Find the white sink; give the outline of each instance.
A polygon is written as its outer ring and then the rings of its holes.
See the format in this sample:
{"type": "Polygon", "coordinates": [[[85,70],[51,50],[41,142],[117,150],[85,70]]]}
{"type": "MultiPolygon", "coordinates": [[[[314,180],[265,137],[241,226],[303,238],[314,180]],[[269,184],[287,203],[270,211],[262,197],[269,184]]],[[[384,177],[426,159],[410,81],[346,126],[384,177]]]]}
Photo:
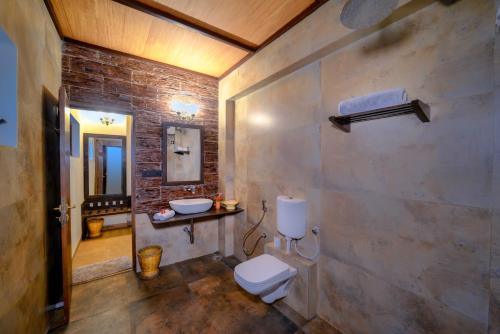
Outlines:
{"type": "Polygon", "coordinates": [[[211,199],[201,198],[194,199],[187,199],[173,200],[169,202],[171,208],[178,213],[183,214],[191,214],[204,212],[209,210],[212,206],[213,202],[211,199]]]}

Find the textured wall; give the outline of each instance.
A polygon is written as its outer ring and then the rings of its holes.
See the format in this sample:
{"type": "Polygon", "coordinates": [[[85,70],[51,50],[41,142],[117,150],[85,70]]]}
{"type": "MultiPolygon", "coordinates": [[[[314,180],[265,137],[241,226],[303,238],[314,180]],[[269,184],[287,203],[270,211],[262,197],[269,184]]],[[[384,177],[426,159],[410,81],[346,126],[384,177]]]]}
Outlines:
{"type": "MultiPolygon", "coordinates": [[[[160,266],[162,266],[213,253],[218,250],[218,227],[219,223],[217,219],[199,222],[194,225],[194,235],[195,239],[194,244],[190,243],[188,234],[182,230],[189,225],[181,225],[159,229],[155,229],[150,222],[149,217],[145,214],[140,214],[136,216],[136,231],[137,229],[136,245],[137,249],[150,245],[156,244],[162,246],[163,250],[160,266]]],[[[141,271],[138,262],[136,270],[141,271]]]]}
{"type": "MultiPolygon", "coordinates": [[[[262,215],[261,200],[267,200],[269,209],[259,231],[268,234],[267,242],[272,240],[273,235],[277,235],[276,220],[276,196],[284,194],[308,199],[308,237],[300,244],[305,246],[312,245],[311,227],[320,223],[319,210],[320,196],[320,135],[321,89],[319,80],[320,66],[316,63],[276,83],[236,101],[235,128],[235,168],[234,187],[236,196],[246,211],[236,217],[234,253],[241,259],[245,258],[242,251],[242,235],[254,224],[258,222],[262,215]]],[[[255,238],[261,233],[256,233],[254,237],[249,239],[247,248],[252,248],[255,238]]],[[[260,242],[256,254],[263,253],[264,242],[260,242]]]]}
{"type": "Polygon", "coordinates": [[[321,65],[321,85],[324,111],[321,136],[323,185],[322,194],[322,257],[320,263],[320,313],[333,323],[352,332],[384,331],[395,332],[410,328],[417,332],[484,333],[488,323],[490,242],[494,129],[493,80],[493,2],[485,1],[461,1],[449,7],[436,3],[401,21],[322,60],[321,65]],[[392,87],[405,87],[412,98],[420,98],[432,106],[432,122],[424,125],[415,117],[400,117],[354,125],[351,135],[330,128],[326,117],[334,112],[341,99],[392,87]],[[383,310],[384,315],[370,313],[375,309],[383,310]],[[366,312],[371,317],[361,317],[366,312]]]}
{"type": "Polygon", "coordinates": [[[56,97],[61,80],[61,57],[60,40],[42,0],[1,0],[0,5],[0,27],[5,30],[18,49],[18,144],[17,148],[0,147],[0,169],[2,173],[0,180],[0,284],[0,333],[39,333],[45,330],[46,277],[45,258],[45,229],[44,156],[40,144],[44,142],[43,133],[42,90],[45,87],[56,97]]]}
{"type": "MultiPolygon", "coordinates": [[[[311,203],[309,224],[320,223],[322,232],[318,311],[321,316],[346,333],[482,333],[498,331],[498,297],[489,299],[498,295],[498,262],[495,257],[498,241],[498,219],[491,214],[492,203],[496,203],[492,176],[500,165],[494,154],[498,149],[495,132],[494,83],[494,1],[460,1],[449,7],[436,2],[412,1],[408,4],[418,9],[382,29],[352,37],[353,42],[339,47],[334,35],[322,35],[321,31],[344,31],[333,23],[317,31],[316,42],[331,38],[330,51],[308,66],[298,65],[300,69],[251,94],[240,97],[237,87],[259,86],[266,78],[256,80],[249,66],[221,81],[220,102],[237,95],[234,141],[234,185],[230,168],[222,167],[221,180],[234,187],[237,198],[241,196],[247,208],[247,220],[237,221],[235,229],[235,253],[241,258],[241,232],[258,219],[260,198],[266,198],[273,204],[277,193],[288,193],[306,197],[311,203]],[[393,87],[405,87],[412,98],[420,98],[432,106],[432,123],[422,124],[414,115],[356,124],[349,135],[334,129],[326,118],[336,112],[339,100],[393,87]]],[[[274,62],[285,49],[282,45],[295,45],[302,53],[302,34],[296,30],[312,32],[315,22],[321,22],[331,13],[337,13],[343,2],[331,2],[314,15],[316,20],[306,20],[277,44],[268,46],[277,54],[269,61],[274,62]]],[[[262,230],[273,234],[276,214],[272,211],[262,230]]],[[[221,129],[223,147],[232,141],[221,129]]],[[[260,73],[271,68],[263,65],[256,69],[260,73]]],[[[308,56],[297,63],[308,64],[308,56]]],[[[266,60],[253,60],[262,65],[266,60]]]]}
{"type": "Polygon", "coordinates": [[[101,109],[105,111],[118,111],[131,113],[135,115],[136,157],[136,176],[137,212],[151,212],[167,206],[170,199],[185,197],[213,197],[217,192],[218,175],[217,162],[217,152],[218,148],[217,137],[218,130],[217,101],[217,79],[163,65],[64,42],[63,54],[63,83],[68,91],[71,104],[83,108],[101,109]],[[204,125],[205,135],[204,141],[205,159],[204,171],[206,184],[198,187],[195,196],[179,187],[169,187],[161,186],[161,176],[145,177],[142,172],[162,170],[161,154],[161,122],[171,121],[178,122],[176,115],[170,111],[169,104],[172,97],[178,94],[191,94],[200,106],[200,112],[192,124],[204,125]]]}
{"type": "Polygon", "coordinates": [[[496,0],[497,14],[497,20],[495,37],[494,62],[495,89],[494,94],[495,139],[494,143],[495,149],[492,190],[493,192],[493,218],[491,242],[492,242],[491,248],[490,289],[491,287],[490,306],[490,322],[489,320],[490,333],[500,333],[500,148],[500,57],[500,0],[496,0]]]}

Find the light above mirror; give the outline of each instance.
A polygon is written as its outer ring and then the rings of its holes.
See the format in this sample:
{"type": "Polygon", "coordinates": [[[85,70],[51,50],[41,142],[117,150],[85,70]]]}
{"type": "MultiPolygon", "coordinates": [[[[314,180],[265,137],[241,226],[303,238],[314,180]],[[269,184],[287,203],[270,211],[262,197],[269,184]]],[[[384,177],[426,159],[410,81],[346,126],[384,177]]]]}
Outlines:
{"type": "Polygon", "coordinates": [[[189,96],[174,96],[171,101],[170,105],[171,109],[176,113],[181,120],[193,120],[199,110],[199,105],[193,101],[189,96]]]}

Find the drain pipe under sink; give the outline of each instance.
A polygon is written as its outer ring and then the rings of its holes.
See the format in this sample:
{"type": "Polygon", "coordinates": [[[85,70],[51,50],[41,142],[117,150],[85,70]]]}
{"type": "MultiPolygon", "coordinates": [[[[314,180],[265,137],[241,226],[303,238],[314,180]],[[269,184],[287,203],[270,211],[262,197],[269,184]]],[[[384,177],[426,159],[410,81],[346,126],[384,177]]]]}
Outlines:
{"type": "Polygon", "coordinates": [[[191,244],[194,244],[194,221],[192,218],[190,221],[190,225],[189,227],[187,226],[184,227],[183,230],[185,232],[189,235],[189,239],[191,244]]]}

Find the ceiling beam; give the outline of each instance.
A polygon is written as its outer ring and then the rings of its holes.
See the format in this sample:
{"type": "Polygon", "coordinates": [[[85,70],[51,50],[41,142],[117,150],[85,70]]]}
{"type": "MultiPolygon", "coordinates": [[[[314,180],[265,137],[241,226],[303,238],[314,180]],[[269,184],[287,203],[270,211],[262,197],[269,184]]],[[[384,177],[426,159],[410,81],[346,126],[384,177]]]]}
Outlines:
{"type": "Polygon", "coordinates": [[[258,50],[260,50],[278,38],[282,35],[300,22],[315,11],[329,0],[315,0],[314,2],[293,18],[278,30],[269,37],[261,44],[258,46],[258,50]]]}
{"type": "Polygon", "coordinates": [[[260,44],[255,52],[247,55],[223,73],[218,79],[221,80],[228,75],[234,70],[240,66],[253,56],[264,48],[296,25],[304,19],[310,15],[329,0],[315,0],[314,2],[293,18],[282,27],[265,40],[262,44],[260,44]]]}
{"type": "Polygon", "coordinates": [[[230,33],[224,32],[225,33],[218,32],[221,30],[214,27],[210,29],[207,24],[202,25],[195,22],[195,19],[189,20],[151,6],[137,0],[111,0],[115,2],[126,6],[166,21],[173,24],[192,30],[232,46],[243,50],[252,53],[256,51],[257,47],[248,43],[245,43],[235,36],[233,37],[230,33]]]}
{"type": "Polygon", "coordinates": [[[44,0],[44,3],[48,11],[52,21],[55,27],[60,39],[63,39],[64,36],[63,35],[60,23],[55,13],[54,7],[50,1],[51,0],[44,0]]]}

